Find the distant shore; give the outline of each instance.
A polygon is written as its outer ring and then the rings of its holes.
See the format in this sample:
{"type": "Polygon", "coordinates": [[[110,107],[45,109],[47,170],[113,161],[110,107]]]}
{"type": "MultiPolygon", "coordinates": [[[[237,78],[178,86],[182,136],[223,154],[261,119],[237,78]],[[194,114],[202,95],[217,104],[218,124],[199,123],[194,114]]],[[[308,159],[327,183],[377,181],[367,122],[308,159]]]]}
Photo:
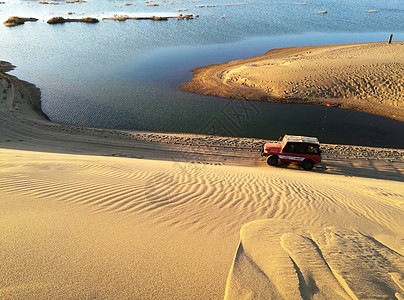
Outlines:
{"type": "Polygon", "coordinates": [[[321,105],[328,105],[361,111],[384,116],[404,122],[404,42],[395,42],[391,43],[373,43],[321,46],[312,46],[276,49],[272,50],[261,56],[191,69],[193,77],[190,82],[180,85],[179,89],[190,92],[221,97],[285,103],[297,103],[321,105]]]}

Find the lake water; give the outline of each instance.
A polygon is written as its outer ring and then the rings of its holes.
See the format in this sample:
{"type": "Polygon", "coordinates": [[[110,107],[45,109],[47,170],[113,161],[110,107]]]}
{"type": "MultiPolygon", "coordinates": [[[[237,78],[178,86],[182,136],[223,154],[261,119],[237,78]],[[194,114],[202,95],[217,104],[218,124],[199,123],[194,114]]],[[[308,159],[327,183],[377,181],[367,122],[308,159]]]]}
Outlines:
{"type": "Polygon", "coordinates": [[[399,147],[404,149],[404,123],[378,116],[347,110],[306,105],[294,105],[238,101],[187,93],[177,90],[176,86],[191,79],[189,69],[199,66],[261,55],[273,48],[310,45],[387,41],[389,34],[394,33],[393,40],[404,40],[404,4],[402,0],[395,0],[383,2],[375,0],[329,0],[297,1],[290,0],[264,1],[197,0],[171,1],[154,0],[160,6],[146,6],[145,1],[132,1],[130,6],[123,5],[131,1],[89,0],[85,3],[68,4],[61,1],[59,5],[42,5],[35,1],[17,1],[3,0],[6,4],[0,4],[0,20],[5,21],[9,16],[36,17],[40,21],[11,28],[0,26],[0,59],[13,63],[18,68],[11,73],[35,84],[42,89],[43,110],[56,122],[96,127],[171,132],[205,133],[220,135],[269,138],[276,138],[285,133],[319,136],[322,142],[399,147]],[[55,16],[80,18],[86,16],[101,18],[116,15],[143,16],[175,16],[180,13],[198,14],[199,18],[192,20],[170,20],[159,22],[148,20],[128,20],[124,22],[105,20],[95,24],[71,23],[50,26],[45,21],[55,16]],[[327,14],[319,14],[322,10],[327,10],[327,14]],[[215,7],[198,7],[208,4],[215,7]],[[368,12],[377,9],[377,14],[368,12]]]}

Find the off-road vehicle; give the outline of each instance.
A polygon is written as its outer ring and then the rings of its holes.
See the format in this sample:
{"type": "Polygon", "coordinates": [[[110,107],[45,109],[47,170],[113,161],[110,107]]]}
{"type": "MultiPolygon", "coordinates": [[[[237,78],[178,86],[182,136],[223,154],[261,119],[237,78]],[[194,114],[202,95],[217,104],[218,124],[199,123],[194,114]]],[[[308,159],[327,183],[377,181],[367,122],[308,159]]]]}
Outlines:
{"type": "Polygon", "coordinates": [[[311,170],[314,165],[321,162],[321,154],[319,146],[320,144],[316,137],[312,137],[289,135],[285,134],[282,140],[276,143],[268,143],[264,144],[261,155],[267,157],[267,163],[272,166],[276,166],[278,162],[293,163],[299,163],[306,170],[311,170]]]}

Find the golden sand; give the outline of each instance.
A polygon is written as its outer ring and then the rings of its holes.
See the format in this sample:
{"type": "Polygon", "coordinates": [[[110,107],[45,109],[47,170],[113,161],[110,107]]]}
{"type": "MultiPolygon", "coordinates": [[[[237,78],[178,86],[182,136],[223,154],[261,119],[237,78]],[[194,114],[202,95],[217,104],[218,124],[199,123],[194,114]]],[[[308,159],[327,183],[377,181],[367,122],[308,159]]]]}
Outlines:
{"type": "Polygon", "coordinates": [[[393,119],[404,121],[404,42],[396,42],[391,44],[385,43],[376,43],[288,48],[271,50],[262,56],[198,68],[192,70],[194,78],[188,83],[178,86],[182,90],[198,93],[230,98],[282,102],[288,102],[338,106],[386,116],[393,119]]]}
{"type": "MultiPolygon", "coordinates": [[[[3,93],[0,110],[0,299],[89,298],[140,299],[252,299],[272,298],[281,299],[321,299],[403,298],[404,250],[404,192],[403,188],[404,150],[331,145],[323,145],[324,161],[310,173],[294,166],[276,168],[267,166],[258,153],[262,140],[202,136],[147,133],[87,128],[52,123],[31,107],[40,105],[35,87],[0,72],[0,89],[3,93]]],[[[11,66],[0,64],[1,70],[9,70],[11,66]]]]}

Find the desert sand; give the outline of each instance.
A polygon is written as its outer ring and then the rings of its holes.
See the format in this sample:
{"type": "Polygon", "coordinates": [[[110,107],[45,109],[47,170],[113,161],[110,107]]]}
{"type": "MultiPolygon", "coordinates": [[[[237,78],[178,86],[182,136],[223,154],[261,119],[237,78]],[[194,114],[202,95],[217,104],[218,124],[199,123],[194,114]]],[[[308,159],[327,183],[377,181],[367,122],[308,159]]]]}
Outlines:
{"type": "Polygon", "coordinates": [[[296,166],[272,168],[258,154],[263,141],[254,139],[96,129],[51,123],[40,110],[40,92],[35,86],[4,73],[13,66],[0,62],[0,125],[0,299],[80,298],[151,299],[362,299],[403,299],[404,295],[404,205],[404,150],[340,145],[322,145],[324,160],[313,171],[307,172],[296,166]]]}
{"type": "Polygon", "coordinates": [[[189,82],[179,86],[180,89],[191,92],[230,98],[280,102],[287,102],[337,106],[385,116],[404,122],[404,42],[394,42],[390,44],[386,43],[375,43],[287,48],[272,50],[261,56],[193,69],[193,79],[189,82]]]}

